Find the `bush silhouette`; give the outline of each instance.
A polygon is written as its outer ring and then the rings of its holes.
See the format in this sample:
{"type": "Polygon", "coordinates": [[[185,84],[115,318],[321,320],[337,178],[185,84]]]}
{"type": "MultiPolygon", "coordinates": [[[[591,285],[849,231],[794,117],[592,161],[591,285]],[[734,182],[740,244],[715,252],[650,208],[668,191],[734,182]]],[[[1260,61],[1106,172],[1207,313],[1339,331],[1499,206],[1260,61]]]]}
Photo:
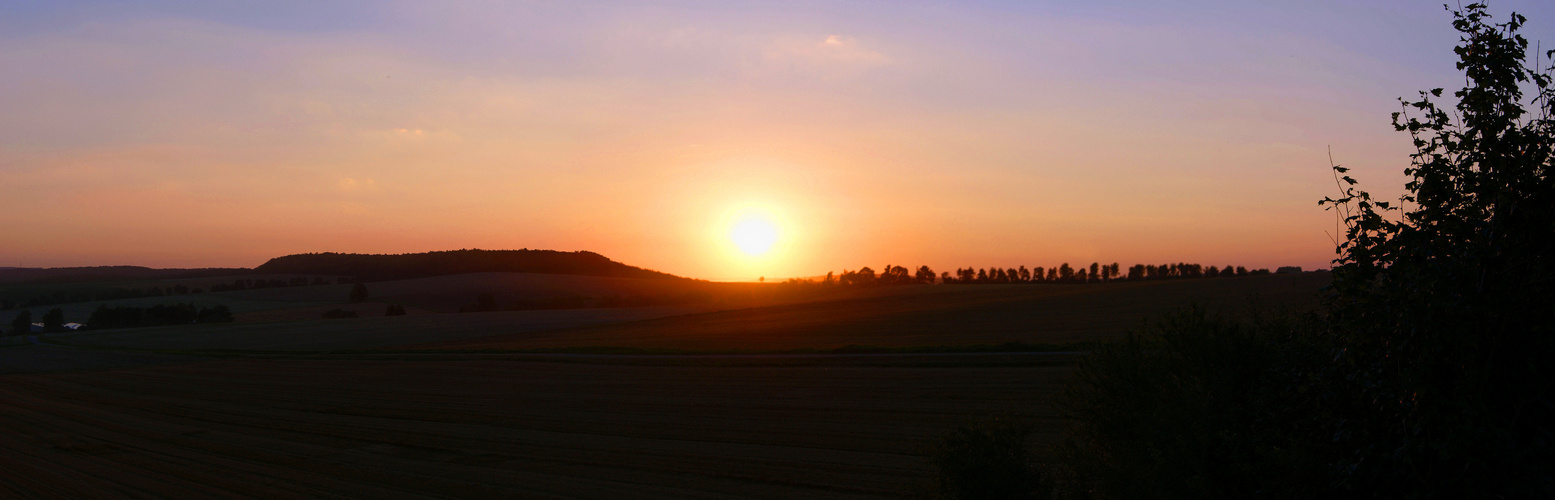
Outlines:
{"type": "Polygon", "coordinates": [[[1527,66],[1528,43],[1518,32],[1527,19],[1514,13],[1503,23],[1492,23],[1484,5],[1475,3],[1453,12],[1455,28],[1463,35],[1456,51],[1468,85],[1453,94],[1457,101],[1451,112],[1436,105],[1443,89],[1420,92],[1418,101],[1400,100],[1404,110],[1394,114],[1395,129],[1410,134],[1417,148],[1405,173],[1409,176],[1403,208],[1358,189],[1345,167],[1333,166],[1342,195],[1321,202],[1342,215],[1347,228],[1338,259],[1328,311],[1329,332],[1340,347],[1322,377],[1357,388],[1334,406],[1344,411],[1344,420],[1332,430],[1339,445],[1353,452],[1337,461],[1344,483],[1360,491],[1394,491],[1417,496],[1530,498],[1555,495],[1555,379],[1549,369],[1555,353],[1555,181],[1555,92],[1547,60],[1555,51],[1535,55],[1533,67],[1527,66]],[[1532,113],[1524,107],[1523,90],[1535,90],[1532,113]]]}
{"type": "Polygon", "coordinates": [[[31,331],[32,318],[30,310],[23,309],[14,316],[10,324],[12,335],[28,335],[31,331]]]}
{"type": "Polygon", "coordinates": [[[53,308],[45,313],[41,318],[43,325],[44,332],[60,332],[65,330],[64,325],[65,322],[63,310],[59,308],[53,308]]]}
{"type": "Polygon", "coordinates": [[[1026,441],[1031,429],[1029,425],[1017,423],[1007,416],[960,426],[942,437],[931,453],[931,461],[938,473],[932,494],[936,498],[967,500],[980,499],[1045,499],[1051,496],[1052,489],[1029,456],[1026,441]]]}

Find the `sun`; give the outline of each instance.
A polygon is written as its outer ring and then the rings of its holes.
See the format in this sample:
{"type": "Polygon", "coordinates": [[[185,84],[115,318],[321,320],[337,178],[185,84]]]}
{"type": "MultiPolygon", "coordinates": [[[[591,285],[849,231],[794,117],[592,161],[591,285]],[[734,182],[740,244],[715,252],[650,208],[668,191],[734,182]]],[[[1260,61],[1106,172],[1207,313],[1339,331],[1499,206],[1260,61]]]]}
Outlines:
{"type": "Polygon", "coordinates": [[[768,254],[780,239],[780,232],[772,217],[761,211],[749,210],[739,214],[729,226],[728,235],[729,240],[744,254],[751,257],[759,257],[768,254]]]}

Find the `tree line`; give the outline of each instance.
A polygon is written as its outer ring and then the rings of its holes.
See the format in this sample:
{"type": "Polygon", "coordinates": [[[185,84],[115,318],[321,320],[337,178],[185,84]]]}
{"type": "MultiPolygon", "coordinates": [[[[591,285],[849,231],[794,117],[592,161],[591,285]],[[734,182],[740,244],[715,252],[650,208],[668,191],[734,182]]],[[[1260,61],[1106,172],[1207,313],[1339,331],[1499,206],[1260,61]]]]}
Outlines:
{"type": "MultiPolygon", "coordinates": [[[[1074,267],[1067,263],[1052,267],[980,268],[968,267],[938,274],[928,266],[918,266],[915,272],[901,266],[887,265],[879,273],[867,266],[856,270],[845,270],[840,273],[830,272],[818,282],[825,285],[882,285],[915,284],[1073,284],[1105,282],[1254,276],[1272,274],[1270,270],[1263,268],[1250,270],[1246,267],[1226,265],[1222,268],[1189,263],[1147,264],[1135,264],[1124,271],[1119,263],[1105,264],[1094,262],[1087,267],[1074,267]]],[[[1300,273],[1300,267],[1288,266],[1278,268],[1279,273],[1300,273]]],[[[815,282],[795,279],[788,282],[815,282]]]]}
{"type": "MultiPolygon", "coordinates": [[[[233,322],[234,318],[229,306],[217,305],[210,307],[199,307],[186,302],[168,305],[155,305],[148,307],[114,306],[100,305],[80,328],[93,330],[186,324],[233,322]]],[[[56,307],[45,312],[39,319],[43,333],[65,332],[67,322],[63,310],[56,307]]],[[[34,322],[31,310],[23,309],[13,316],[5,335],[25,335],[31,332],[34,322]]]]}
{"type": "Polygon", "coordinates": [[[148,307],[114,306],[100,305],[90,316],[83,328],[92,330],[203,323],[217,323],[230,322],[234,320],[231,309],[224,305],[217,305],[210,307],[200,307],[187,303],[166,305],[155,305],[148,307]]]}

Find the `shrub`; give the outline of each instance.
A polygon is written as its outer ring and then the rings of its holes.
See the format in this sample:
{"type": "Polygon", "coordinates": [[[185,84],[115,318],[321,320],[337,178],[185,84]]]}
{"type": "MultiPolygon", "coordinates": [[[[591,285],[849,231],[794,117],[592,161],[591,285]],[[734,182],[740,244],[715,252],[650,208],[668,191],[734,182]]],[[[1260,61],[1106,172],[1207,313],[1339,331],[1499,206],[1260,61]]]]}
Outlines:
{"type": "Polygon", "coordinates": [[[1142,334],[1131,334],[1122,341],[1100,347],[1081,362],[1076,379],[1061,400],[1061,411],[1076,423],[1060,449],[1070,482],[1064,486],[1075,496],[1102,498],[1184,498],[1301,497],[1313,493],[1310,488],[1325,484],[1323,466],[1311,442],[1320,442],[1303,396],[1300,375],[1322,350],[1310,342],[1302,321],[1287,315],[1243,323],[1211,315],[1201,306],[1172,313],[1142,334]]]}
{"type": "Polygon", "coordinates": [[[1052,489],[1030,458],[1026,443],[1031,427],[1006,417],[1002,417],[960,426],[942,438],[931,454],[931,460],[938,472],[932,495],[937,498],[967,500],[978,499],[1041,499],[1050,497],[1052,489]]]}
{"type": "Polygon", "coordinates": [[[1484,4],[1472,4],[1453,12],[1462,43],[1456,48],[1468,85],[1453,94],[1457,101],[1451,113],[1437,106],[1442,88],[1420,93],[1419,101],[1401,101],[1404,110],[1394,114],[1395,128],[1410,133],[1417,150],[1405,172],[1410,178],[1402,202],[1413,205],[1408,211],[1356,189],[1344,166],[1332,167],[1343,184],[1341,197],[1322,202],[1342,213],[1348,229],[1335,270],[1328,331],[1343,346],[1325,375],[1344,396],[1333,436],[1348,453],[1337,459],[1345,487],[1361,493],[1385,492],[1402,497],[1555,497],[1555,377],[1550,377],[1555,348],[1555,181],[1555,96],[1551,71],[1537,53],[1533,68],[1526,64],[1527,41],[1517,33],[1526,19],[1514,12],[1505,23],[1493,24],[1484,4]],[[1523,101],[1524,89],[1536,91],[1531,114],[1523,101]]]}

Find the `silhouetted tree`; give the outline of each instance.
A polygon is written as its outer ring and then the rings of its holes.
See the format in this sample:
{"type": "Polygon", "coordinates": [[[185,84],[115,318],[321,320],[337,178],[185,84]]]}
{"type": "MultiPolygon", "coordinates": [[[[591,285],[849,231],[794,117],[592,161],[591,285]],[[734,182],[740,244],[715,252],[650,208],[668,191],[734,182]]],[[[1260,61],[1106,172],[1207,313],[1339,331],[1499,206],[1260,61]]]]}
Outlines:
{"type": "Polygon", "coordinates": [[[64,325],[65,322],[63,310],[59,308],[53,308],[45,313],[41,318],[43,325],[44,332],[60,332],[65,330],[64,325]]]}
{"type": "Polygon", "coordinates": [[[14,335],[28,335],[31,331],[32,317],[30,311],[24,309],[19,312],[13,318],[11,322],[11,333],[14,335]]]}
{"type": "Polygon", "coordinates": [[[1438,108],[1443,88],[1419,93],[1419,101],[1400,100],[1404,110],[1393,114],[1394,127],[1411,135],[1414,145],[1403,202],[1413,207],[1409,211],[1357,189],[1345,167],[1332,166],[1341,187],[1340,198],[1322,201],[1340,212],[1348,229],[1333,274],[1330,327],[1341,347],[1335,349],[1335,386],[1357,389],[1352,401],[1363,410],[1350,414],[1333,439],[1353,453],[1334,465],[1361,491],[1387,492],[1398,497],[1548,498],[1555,494],[1555,380],[1550,370],[1555,353],[1555,129],[1555,88],[1546,58],[1555,56],[1555,49],[1527,64],[1528,41],[1517,33],[1527,19],[1514,13],[1505,23],[1491,24],[1484,4],[1472,3],[1453,13],[1461,44],[1456,49],[1467,86],[1454,93],[1455,110],[1438,108]],[[1536,90],[1533,115],[1524,107],[1523,90],[1536,90]]]}
{"type": "Polygon", "coordinates": [[[875,284],[877,278],[875,270],[865,266],[858,270],[855,274],[855,279],[858,284],[867,285],[875,284]]]}
{"type": "Polygon", "coordinates": [[[915,275],[916,282],[924,284],[933,284],[936,276],[934,271],[929,266],[923,265],[918,268],[915,275]]]}

